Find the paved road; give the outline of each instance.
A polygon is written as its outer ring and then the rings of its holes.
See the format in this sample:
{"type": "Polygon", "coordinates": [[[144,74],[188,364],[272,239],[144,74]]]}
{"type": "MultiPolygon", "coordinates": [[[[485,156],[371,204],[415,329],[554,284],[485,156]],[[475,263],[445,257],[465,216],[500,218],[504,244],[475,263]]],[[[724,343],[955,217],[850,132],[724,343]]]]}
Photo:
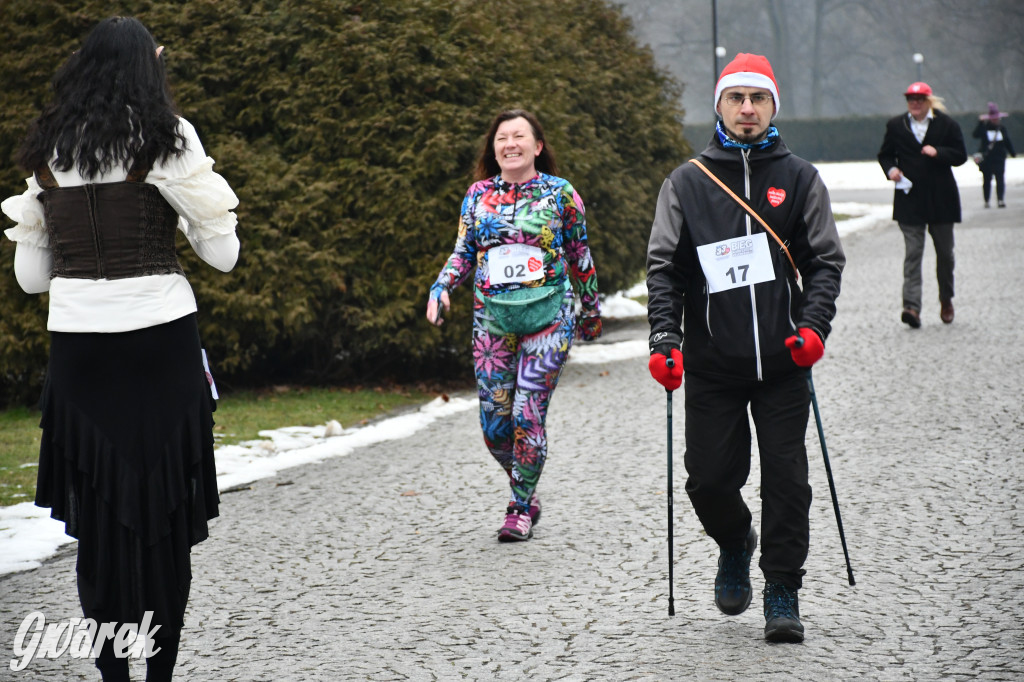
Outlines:
{"type": "MultiPolygon", "coordinates": [[[[902,242],[895,226],[854,234],[845,240],[849,262],[833,336],[814,375],[857,583],[849,587],[813,421],[807,431],[815,498],[812,509],[812,543],[801,604],[808,639],[801,645],[765,644],[759,602],[739,617],[724,618],[711,603],[717,551],[703,535],[682,491],[682,409],[676,410],[675,617],[667,617],[665,393],[648,378],[644,358],[599,365],[569,364],[550,413],[551,456],[541,484],[545,513],[532,542],[504,546],[494,539],[504,511],[505,477],[488,458],[472,411],[453,416],[412,437],[361,449],[350,456],[291,470],[225,496],[210,539],[194,551],[194,582],[179,667],[180,680],[425,680],[480,679],[591,680],[869,679],[890,680],[1024,679],[1024,502],[1024,424],[1023,211],[1013,206],[1005,211],[969,210],[957,232],[956,323],[940,324],[934,276],[926,277],[924,327],[913,332],[899,322],[902,242]]],[[[65,553],[35,570],[0,578],[0,650],[10,654],[14,630],[28,612],[41,609],[52,621],[77,616],[73,554],[65,553]]],[[[90,663],[66,659],[34,662],[26,675],[0,669],[0,680],[97,680],[90,663]]],[[[618,326],[608,340],[646,336],[643,324],[618,326]]],[[[757,466],[746,491],[757,519],[757,466]]],[[[931,253],[924,269],[935,271],[931,253]]]]}

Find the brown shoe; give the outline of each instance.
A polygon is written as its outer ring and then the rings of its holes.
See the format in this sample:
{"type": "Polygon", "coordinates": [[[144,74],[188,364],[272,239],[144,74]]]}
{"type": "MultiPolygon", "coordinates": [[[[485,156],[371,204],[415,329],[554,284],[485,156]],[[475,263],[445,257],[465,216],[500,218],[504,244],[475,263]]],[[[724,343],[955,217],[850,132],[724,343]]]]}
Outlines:
{"type": "Polygon", "coordinates": [[[909,308],[905,308],[902,313],[901,320],[912,328],[921,328],[921,323],[918,311],[909,308]]]}
{"type": "Polygon", "coordinates": [[[951,301],[942,301],[941,304],[940,317],[943,323],[949,324],[953,322],[954,318],[954,309],[951,301]]]}

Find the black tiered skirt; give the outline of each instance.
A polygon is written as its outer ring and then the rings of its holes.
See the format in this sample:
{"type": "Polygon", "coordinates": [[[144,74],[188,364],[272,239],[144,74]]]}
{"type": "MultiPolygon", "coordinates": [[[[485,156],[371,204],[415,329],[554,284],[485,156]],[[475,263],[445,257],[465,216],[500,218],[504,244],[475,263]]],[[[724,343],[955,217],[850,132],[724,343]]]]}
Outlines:
{"type": "Polygon", "coordinates": [[[152,624],[164,626],[159,636],[181,628],[191,581],[190,548],[208,537],[208,520],[218,515],[218,498],[213,448],[213,401],[203,367],[195,314],[162,325],[123,333],[51,333],[50,361],[41,403],[43,436],[41,445],[36,505],[51,508],[51,516],[64,522],[67,534],[78,539],[78,590],[85,616],[100,622],[141,623],[145,611],[153,611],[152,624]]]}

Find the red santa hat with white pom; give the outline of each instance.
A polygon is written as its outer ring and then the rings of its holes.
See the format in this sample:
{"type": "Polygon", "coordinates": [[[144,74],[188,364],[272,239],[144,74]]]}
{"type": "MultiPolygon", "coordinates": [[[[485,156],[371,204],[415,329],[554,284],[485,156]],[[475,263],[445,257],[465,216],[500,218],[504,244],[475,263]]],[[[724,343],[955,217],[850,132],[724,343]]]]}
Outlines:
{"type": "Polygon", "coordinates": [[[740,52],[723,70],[716,86],[714,104],[716,115],[718,115],[718,104],[723,90],[730,87],[754,87],[767,89],[771,92],[774,102],[774,111],[772,119],[776,117],[780,108],[780,101],[778,88],[771,65],[765,56],[740,52]]]}

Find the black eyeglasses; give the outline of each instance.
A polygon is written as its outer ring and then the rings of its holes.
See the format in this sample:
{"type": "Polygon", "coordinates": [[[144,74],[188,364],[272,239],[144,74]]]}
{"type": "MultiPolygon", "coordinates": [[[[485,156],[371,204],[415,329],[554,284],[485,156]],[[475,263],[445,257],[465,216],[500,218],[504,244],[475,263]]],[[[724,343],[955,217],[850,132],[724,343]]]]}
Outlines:
{"type": "Polygon", "coordinates": [[[722,96],[721,100],[731,106],[741,106],[746,99],[750,99],[751,103],[756,106],[765,104],[773,101],[773,96],[768,93],[755,93],[747,95],[736,93],[732,93],[722,96]]]}
{"type": "Polygon", "coordinates": [[[906,95],[906,99],[909,103],[910,101],[917,102],[922,102],[927,100],[927,96],[923,95],[906,95]]]}

